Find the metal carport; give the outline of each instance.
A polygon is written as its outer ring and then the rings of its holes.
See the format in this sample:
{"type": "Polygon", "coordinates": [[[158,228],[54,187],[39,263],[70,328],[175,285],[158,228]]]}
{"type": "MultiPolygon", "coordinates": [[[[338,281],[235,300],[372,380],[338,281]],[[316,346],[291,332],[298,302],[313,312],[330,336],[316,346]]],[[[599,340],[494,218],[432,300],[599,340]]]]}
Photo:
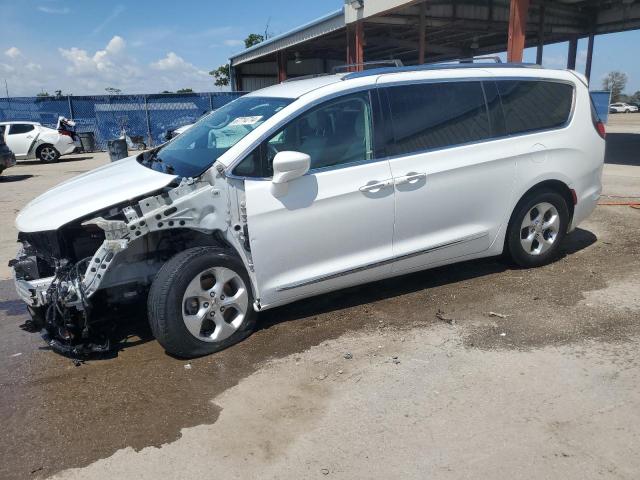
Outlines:
{"type": "Polygon", "coordinates": [[[640,29],[640,1],[636,0],[415,0],[346,0],[343,8],[279,36],[267,40],[231,57],[230,61],[233,90],[251,91],[294,77],[312,74],[329,73],[333,66],[399,58],[407,65],[464,58],[507,51],[509,61],[521,62],[524,47],[538,47],[537,63],[541,63],[544,45],[569,41],[568,68],[575,68],[578,39],[589,38],[586,73],[590,75],[595,35],[640,29]]]}

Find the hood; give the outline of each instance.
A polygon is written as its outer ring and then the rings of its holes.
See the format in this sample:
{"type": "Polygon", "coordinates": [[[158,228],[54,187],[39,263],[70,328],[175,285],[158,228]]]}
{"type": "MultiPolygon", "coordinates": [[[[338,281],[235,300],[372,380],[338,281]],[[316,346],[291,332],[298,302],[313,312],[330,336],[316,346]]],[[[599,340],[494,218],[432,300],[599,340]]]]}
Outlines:
{"type": "Polygon", "coordinates": [[[168,185],[176,176],[158,172],[140,165],[133,156],[101,167],[66,181],[49,190],[32,201],[19,212],[15,223],[19,232],[34,232],[55,230],[72,221],[86,216],[92,213],[155,191],[168,185]]]}

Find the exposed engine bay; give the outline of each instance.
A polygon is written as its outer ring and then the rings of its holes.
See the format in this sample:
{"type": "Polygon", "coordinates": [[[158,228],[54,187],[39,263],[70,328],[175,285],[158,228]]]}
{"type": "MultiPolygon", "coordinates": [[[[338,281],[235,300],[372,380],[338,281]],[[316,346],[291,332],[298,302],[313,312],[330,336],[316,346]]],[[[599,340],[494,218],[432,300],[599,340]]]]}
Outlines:
{"type": "Polygon", "coordinates": [[[230,195],[237,195],[238,199],[232,203],[242,210],[244,203],[242,182],[227,181],[215,182],[224,175],[222,168],[213,168],[197,179],[185,178],[150,195],[102,210],[67,224],[56,230],[39,232],[20,232],[18,240],[21,244],[17,257],[8,264],[13,267],[18,293],[28,306],[32,319],[28,326],[31,331],[40,331],[51,348],[62,354],[77,356],[108,352],[111,347],[109,333],[115,322],[104,313],[117,311],[118,306],[144,302],[148,289],[161,266],[178,252],[194,246],[220,245],[233,248],[252,270],[245,213],[231,207],[230,195]]]}

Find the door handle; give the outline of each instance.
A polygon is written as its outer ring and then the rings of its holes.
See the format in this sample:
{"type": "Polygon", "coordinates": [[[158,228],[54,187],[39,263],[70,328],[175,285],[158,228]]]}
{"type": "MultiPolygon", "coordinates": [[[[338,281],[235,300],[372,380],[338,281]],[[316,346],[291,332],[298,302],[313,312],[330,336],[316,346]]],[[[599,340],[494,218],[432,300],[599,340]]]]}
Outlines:
{"type": "Polygon", "coordinates": [[[414,183],[420,180],[425,179],[426,179],[427,175],[426,173],[410,173],[405,176],[395,179],[395,185],[400,185],[410,183],[414,183]]]}
{"type": "Polygon", "coordinates": [[[370,183],[359,188],[359,191],[364,192],[372,192],[381,190],[391,185],[392,185],[392,181],[393,180],[390,179],[379,182],[370,183]]]}

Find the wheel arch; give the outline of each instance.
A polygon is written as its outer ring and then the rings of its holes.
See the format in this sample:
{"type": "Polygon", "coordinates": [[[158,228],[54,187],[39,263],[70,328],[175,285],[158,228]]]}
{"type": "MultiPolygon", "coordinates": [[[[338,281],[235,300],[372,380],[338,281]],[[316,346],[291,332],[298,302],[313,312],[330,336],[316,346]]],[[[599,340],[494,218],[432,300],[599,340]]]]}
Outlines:
{"type": "Polygon", "coordinates": [[[568,225],[572,224],[573,217],[575,210],[575,200],[573,190],[563,181],[556,179],[548,179],[539,182],[532,186],[522,194],[512,209],[507,227],[507,231],[508,231],[512,223],[514,216],[523,201],[534,192],[547,190],[555,192],[561,195],[565,199],[569,213],[569,220],[568,225]]]}

